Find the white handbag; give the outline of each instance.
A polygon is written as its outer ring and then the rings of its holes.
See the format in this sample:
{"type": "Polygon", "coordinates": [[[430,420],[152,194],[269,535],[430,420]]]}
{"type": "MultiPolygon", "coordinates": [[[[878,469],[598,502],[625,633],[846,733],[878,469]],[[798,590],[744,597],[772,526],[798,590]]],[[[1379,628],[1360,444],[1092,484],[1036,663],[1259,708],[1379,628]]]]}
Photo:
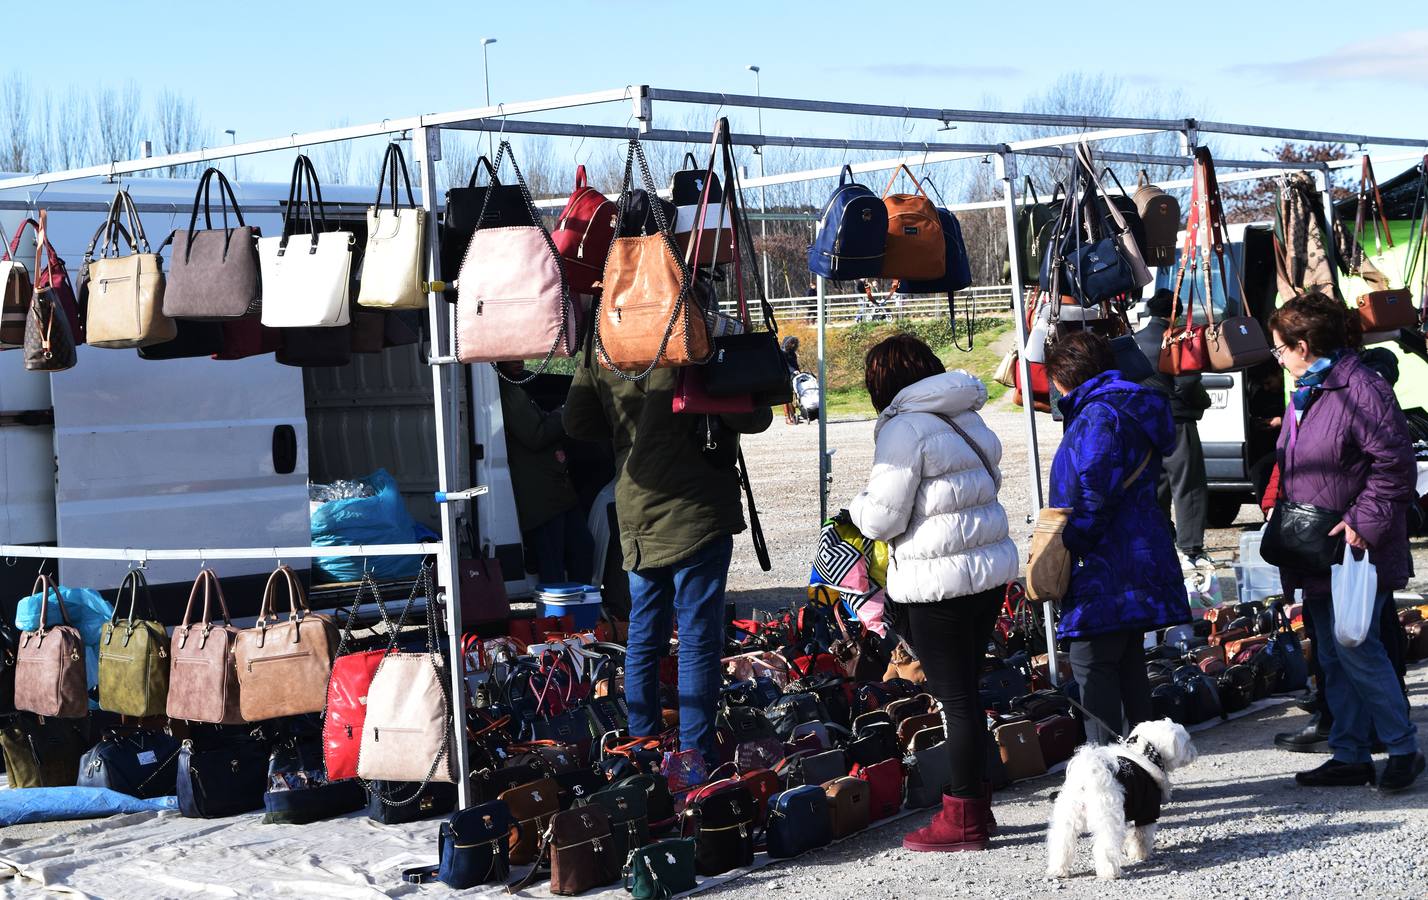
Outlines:
{"type": "Polygon", "coordinates": [[[424,309],[429,298],[425,289],[428,250],[426,242],[426,212],[414,204],[407,167],[399,145],[394,142],[388,146],[380,175],[377,202],[367,213],[368,236],[362,266],[358,303],[363,306],[386,309],[424,309]],[[409,199],[406,207],[398,207],[396,178],[399,170],[409,199]],[[390,169],[391,206],[383,208],[382,197],[390,169]]]}
{"type": "Polygon", "coordinates": [[[260,322],[267,327],[319,327],[348,325],[350,320],[350,279],[354,234],[349,231],[328,231],[318,179],[309,158],[302,154],[295,161],[282,235],[258,239],[258,250],[264,299],[260,322]],[[301,205],[307,205],[307,231],[302,233],[301,205]]]}

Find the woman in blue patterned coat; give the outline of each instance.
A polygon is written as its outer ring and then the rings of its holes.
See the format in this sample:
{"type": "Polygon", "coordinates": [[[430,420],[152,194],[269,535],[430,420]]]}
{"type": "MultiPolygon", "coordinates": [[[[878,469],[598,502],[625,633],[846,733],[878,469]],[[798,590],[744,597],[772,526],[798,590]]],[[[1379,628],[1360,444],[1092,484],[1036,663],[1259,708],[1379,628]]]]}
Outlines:
{"type": "MultiPolygon", "coordinates": [[[[1058,636],[1070,642],[1071,665],[1086,708],[1109,724],[1123,727],[1123,734],[1152,716],[1150,689],[1143,660],[1143,633],[1189,621],[1190,611],[1169,523],[1157,502],[1156,488],[1164,457],[1174,449],[1176,437],[1168,400],[1163,393],[1122,379],[1107,341],[1091,332],[1077,332],[1057,340],[1045,357],[1048,376],[1062,395],[1059,404],[1067,426],[1050,472],[1050,506],[1072,509],[1062,538],[1074,562],[1068,590],[1062,600],[1058,636]]],[[[1096,722],[1085,723],[1090,742],[1107,743],[1115,738],[1096,722]]]]}

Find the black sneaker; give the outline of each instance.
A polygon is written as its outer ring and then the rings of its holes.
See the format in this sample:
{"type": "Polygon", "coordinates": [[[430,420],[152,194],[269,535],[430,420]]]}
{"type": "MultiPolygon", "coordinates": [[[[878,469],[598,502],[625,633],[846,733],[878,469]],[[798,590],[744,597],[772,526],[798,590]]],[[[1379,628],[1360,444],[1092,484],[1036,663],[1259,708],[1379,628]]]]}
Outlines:
{"type": "Polygon", "coordinates": [[[1293,752],[1310,753],[1326,753],[1331,752],[1327,742],[1328,734],[1327,730],[1320,730],[1317,715],[1301,730],[1294,732],[1287,732],[1276,734],[1274,740],[1275,745],[1281,749],[1293,752]]]}
{"type": "Polygon", "coordinates": [[[1391,755],[1384,768],[1378,787],[1379,791],[1385,793],[1399,793],[1411,788],[1416,779],[1425,769],[1425,758],[1422,752],[1411,754],[1391,755]]]}
{"type": "Polygon", "coordinates": [[[1321,787],[1342,787],[1374,785],[1376,777],[1372,763],[1352,764],[1330,759],[1318,768],[1295,774],[1295,780],[1300,786],[1321,787]]]}

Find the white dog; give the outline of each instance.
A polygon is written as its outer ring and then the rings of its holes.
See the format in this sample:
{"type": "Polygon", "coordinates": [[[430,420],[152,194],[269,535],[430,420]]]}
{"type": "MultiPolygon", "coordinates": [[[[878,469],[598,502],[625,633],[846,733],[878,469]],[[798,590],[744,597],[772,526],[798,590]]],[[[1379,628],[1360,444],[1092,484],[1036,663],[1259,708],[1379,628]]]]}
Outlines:
{"type": "Polygon", "coordinates": [[[1111,746],[1082,745],[1067,765],[1065,783],[1055,802],[1048,832],[1048,875],[1059,878],[1069,876],[1077,838],[1089,830],[1097,876],[1107,879],[1119,878],[1123,864],[1144,861],[1152,851],[1160,805],[1172,796],[1168,773],[1195,761],[1197,752],[1186,729],[1167,718],[1139,724],[1125,743],[1111,746]]]}

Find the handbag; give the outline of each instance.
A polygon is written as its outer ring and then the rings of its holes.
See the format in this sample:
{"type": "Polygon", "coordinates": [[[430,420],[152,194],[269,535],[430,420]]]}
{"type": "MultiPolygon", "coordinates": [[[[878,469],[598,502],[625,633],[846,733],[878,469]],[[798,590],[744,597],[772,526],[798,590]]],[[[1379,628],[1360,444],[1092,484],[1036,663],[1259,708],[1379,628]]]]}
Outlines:
{"type": "Polygon", "coordinates": [[[1137,190],[1132,197],[1144,228],[1146,239],[1142,248],[1147,265],[1167,267],[1175,263],[1176,240],[1180,228],[1181,212],[1179,203],[1176,198],[1150,182],[1148,174],[1143,168],[1139,174],[1137,190]]]}
{"type": "Polygon", "coordinates": [[[238,727],[196,733],[182,743],[178,760],[176,792],[180,814],[192,818],[223,818],[263,808],[267,785],[270,751],[269,740],[261,728],[244,728],[238,727]]]}
{"type": "Polygon", "coordinates": [[[268,762],[266,791],[263,796],[264,824],[289,824],[300,825],[337,817],[363,808],[366,803],[366,795],[360,782],[354,779],[331,781],[325,775],[321,736],[317,730],[304,723],[294,725],[291,732],[274,745],[268,762]]]}
{"type": "Polygon", "coordinates": [[[323,711],[334,652],[339,642],[337,629],[329,616],[313,614],[307,608],[303,590],[293,570],[281,564],[268,578],[255,627],[239,632],[234,652],[240,684],[241,712],[245,720],[252,721],[323,711]],[[276,619],[275,594],[280,578],[285,584],[289,602],[289,615],[286,623],[276,619]]]}
{"type": "Polygon", "coordinates": [[[224,330],[230,324],[246,324],[251,321],[254,327],[261,327],[256,319],[234,319],[226,321],[204,321],[185,319],[175,321],[177,337],[168,341],[139,347],[137,353],[140,358],[151,361],[212,357],[222,353],[224,349],[224,330]]]}
{"type": "Polygon", "coordinates": [[[1144,231],[1135,203],[1128,196],[1111,169],[1097,170],[1090,144],[1084,141],[1077,143],[1077,156],[1084,168],[1088,180],[1093,183],[1098,194],[1102,225],[1101,238],[1113,236],[1117,248],[1131,271],[1132,290],[1137,290],[1153,282],[1154,278],[1143,259],[1144,231]],[[1120,197],[1112,197],[1106,189],[1102,177],[1106,173],[1110,174],[1120,192],[1120,197]]]}
{"type": "Polygon", "coordinates": [[[453,784],[432,782],[420,789],[416,802],[401,806],[394,806],[381,802],[381,796],[405,792],[410,786],[383,782],[375,782],[367,800],[366,811],[370,819],[383,825],[402,824],[419,821],[440,815],[447,815],[455,808],[458,798],[457,787],[453,784]]]}
{"type": "Polygon", "coordinates": [[[506,621],[510,615],[510,603],[501,566],[499,560],[491,557],[462,558],[458,564],[458,576],[460,584],[460,602],[463,627],[467,628],[482,623],[506,621]]]}
{"type": "Polygon", "coordinates": [[[869,783],[847,775],[824,783],[823,788],[828,800],[831,839],[836,840],[847,837],[865,829],[869,825],[871,801],[869,783]]]}
{"type": "Polygon", "coordinates": [[[165,243],[173,242],[169,273],[163,295],[163,314],[171,318],[224,319],[258,314],[261,307],[261,276],[256,244],[260,229],[246,225],[231,185],[220,170],[210,167],[200,177],[188,228],[175,230],[165,243]],[[223,224],[221,229],[214,229],[210,206],[211,184],[216,179],[218,183],[223,224]],[[205,217],[204,229],[196,229],[200,203],[205,217]],[[229,227],[230,200],[237,225],[229,227]]]}
{"type": "Polygon", "coordinates": [[[1328,575],[1332,565],[1338,562],[1342,555],[1344,541],[1342,536],[1332,536],[1328,534],[1342,519],[1344,513],[1308,504],[1298,503],[1282,499],[1277,502],[1267,525],[1260,547],[1261,556],[1267,563],[1305,575],[1328,575]]]}
{"type": "MultiPolygon", "coordinates": [[[[493,167],[497,172],[508,153],[518,187],[528,206],[533,225],[488,227],[481,216],[462,263],[458,283],[456,350],[458,358],[462,363],[531,359],[542,359],[525,381],[544,373],[555,355],[573,356],[576,348],[574,308],[559,251],[540,218],[509,142],[501,141],[493,167]]],[[[489,205],[492,194],[488,190],[484,199],[489,205]]]]}
{"type": "MultiPolygon", "coordinates": [[[[214,360],[236,360],[275,353],[283,347],[283,330],[263,325],[259,318],[230,319],[219,324],[220,334],[217,349],[209,355],[214,360]]],[[[161,358],[149,355],[157,350],[160,354],[169,345],[159,345],[152,348],[141,348],[139,355],[145,358],[161,358]]],[[[181,339],[185,326],[180,324],[181,339]]],[[[203,325],[207,323],[191,323],[187,325],[203,325]]]]}
{"type": "Polygon", "coordinates": [[[1020,250],[1021,271],[1017,275],[1024,286],[1036,285],[1061,211],[1064,186],[1060,181],[1056,183],[1050,199],[1046,202],[1039,201],[1031,176],[1025,176],[1021,200],[1014,219],[1017,244],[1020,250]]]}
{"type": "MultiPolygon", "coordinates": [[[[328,368],[345,366],[350,362],[353,351],[353,329],[350,323],[346,326],[331,326],[304,328],[285,328],[277,330],[280,342],[275,353],[276,362],[284,365],[307,368],[328,368]]],[[[360,311],[354,314],[357,318],[363,315],[360,311]]]]}
{"type": "Polygon", "coordinates": [[[79,631],[68,619],[62,596],[49,574],[40,573],[31,592],[39,598],[38,622],[35,631],[21,631],[16,652],[14,703],[17,710],[27,711],[41,716],[63,718],[85,718],[88,714],[88,695],[84,643],[79,631]],[[62,624],[46,626],[46,612],[51,594],[58,607],[62,624]]]}
{"type": "Polygon", "coordinates": [[[673,228],[675,240],[689,265],[709,266],[731,262],[736,252],[734,223],[730,203],[726,202],[719,177],[710,167],[699,167],[692,153],[686,153],[684,159],[687,168],[674,173],[669,194],[676,210],[673,228]],[[702,232],[712,232],[712,239],[702,239],[702,232]]]}
{"type": "Polygon", "coordinates": [[[529,227],[541,221],[533,218],[522,187],[515,185],[502,185],[489,159],[483,155],[476,161],[466,187],[454,187],[447,190],[444,211],[439,229],[439,256],[442,279],[448,283],[442,295],[451,302],[458,300],[457,280],[473,234],[479,228],[529,227]],[[482,166],[487,170],[488,182],[486,186],[476,186],[482,166]]]}
{"type": "MultiPolygon", "coordinates": [[[[1032,534],[1025,582],[1027,594],[1038,602],[1060,602],[1068,591],[1074,562],[1063,541],[1063,532],[1072,512],[1070,508],[1045,507],[1039,510],[1032,534]]],[[[1154,454],[1153,449],[1120,485],[1120,492],[1125,492],[1145,470],[1154,454]]]]}
{"type": "Polygon", "coordinates": [[[8,788],[61,787],[76,784],[81,756],[88,746],[88,719],[63,719],[39,717],[19,712],[0,723],[0,749],[3,755],[8,788]]]}
{"type": "Polygon", "coordinates": [[[951,760],[949,748],[943,739],[927,747],[911,751],[904,759],[906,774],[905,806],[910,809],[929,808],[941,804],[943,795],[951,784],[951,760]]]}
{"type": "Polygon", "coordinates": [[[593,294],[597,292],[610,246],[615,236],[619,212],[616,204],[598,190],[587,185],[585,166],[577,165],[575,187],[560,214],[551,237],[563,261],[566,277],[571,290],[580,294],[593,294]]]}
{"type": "Polygon", "coordinates": [[[772,859],[789,858],[826,845],[831,841],[831,822],[828,797],[822,785],[803,785],[776,794],[770,802],[769,820],[766,832],[767,853],[772,859]]]}
{"type": "Polygon", "coordinates": [[[545,834],[550,819],[560,811],[558,784],[552,778],[545,778],[507,789],[500,794],[498,799],[509,808],[513,826],[509,830],[509,857],[511,865],[523,865],[533,863],[539,856],[541,836],[545,834]]]}
{"type": "Polygon", "coordinates": [[[624,869],[624,887],[634,900],[668,900],[676,895],[694,890],[697,885],[696,872],[696,840],[683,838],[669,838],[635,849],[627,859],[624,869]]]}
{"type": "Polygon", "coordinates": [[[409,174],[400,145],[394,141],[388,145],[379,175],[377,198],[367,213],[367,240],[363,257],[358,305],[387,309],[422,309],[427,307],[426,276],[427,251],[426,232],[426,211],[416,206],[412,195],[409,174]],[[406,207],[399,207],[397,181],[399,172],[406,190],[407,202],[406,207]],[[389,171],[391,206],[383,209],[382,197],[387,186],[389,171]]]}
{"type": "Polygon", "coordinates": [[[438,833],[439,866],[437,878],[448,887],[461,890],[492,882],[504,882],[509,876],[508,835],[511,825],[511,813],[504,802],[490,801],[459,811],[440,826],[438,833]]]}
{"type": "Polygon", "coordinates": [[[191,588],[181,625],[173,632],[170,645],[170,673],[166,711],[169,718],[218,724],[234,724],[243,722],[239,702],[239,684],[233,648],[237,640],[238,630],[232,626],[221,586],[215,573],[211,569],[203,568],[191,588]],[[194,602],[201,588],[203,593],[201,621],[191,624],[194,602]],[[211,616],[211,602],[215,594],[223,620],[222,626],[215,625],[211,616]]]}
{"type": "MultiPolygon", "coordinates": [[[[1418,324],[1419,315],[1413,304],[1413,294],[1410,288],[1389,289],[1389,279],[1381,274],[1375,279],[1363,273],[1366,217],[1372,219],[1377,255],[1382,256],[1385,241],[1389,250],[1395,246],[1383,205],[1382,197],[1368,156],[1363,157],[1354,228],[1354,260],[1349,273],[1379,288],[1356,296],[1352,307],[1359,316],[1363,332],[1394,332],[1405,328],[1414,329],[1418,324]]],[[[1414,223],[1419,219],[1415,203],[1414,223]]]]}
{"type": "MultiPolygon", "coordinates": [[[[693,295],[693,278],[679,256],[661,205],[650,207],[659,226],[655,234],[633,237],[616,237],[612,242],[602,278],[602,298],[593,317],[593,347],[602,365],[626,380],[641,380],[658,367],[676,367],[707,360],[711,354],[711,339],[704,315],[693,295]]],[[[619,203],[622,218],[632,198],[632,177],[636,159],[647,191],[655,191],[641,144],[630,140],[619,203]]]]}
{"type": "Polygon", "coordinates": [[[751,865],[753,861],[756,805],[749,788],[737,782],[731,782],[728,787],[691,802],[683,813],[682,836],[695,838],[695,863],[698,874],[708,877],[751,865]]]}
{"type": "Polygon", "coordinates": [[[130,569],[121,583],[112,616],[102,630],[99,642],[98,683],[100,709],[139,718],[165,715],[170,673],[169,651],[170,643],[167,630],[155,613],[145,577],[141,569],[130,569]],[[127,589],[129,608],[127,618],[120,619],[120,609],[127,589]],[[141,593],[147,618],[136,620],[141,593]]]}
{"type": "MultiPolygon", "coordinates": [[[[64,371],[76,365],[76,331],[59,298],[59,292],[51,275],[54,262],[58,260],[50,248],[52,267],[41,268],[40,250],[49,247],[46,231],[47,210],[40,209],[35,265],[38,275],[34,280],[29,312],[25,324],[25,368],[29,371],[64,371]]],[[[67,275],[61,283],[68,290],[69,286],[67,275]]],[[[68,300],[73,303],[72,292],[68,300]]]]}
{"type": "Polygon", "coordinates": [[[76,784],[81,787],[104,788],[138,798],[145,799],[175,795],[181,742],[164,731],[137,731],[126,735],[115,731],[109,733],[80,758],[76,784]]]}
{"type": "Polygon", "coordinates": [[[42,208],[37,219],[25,219],[13,235],[8,247],[8,251],[3,258],[8,260],[17,255],[21,237],[26,226],[33,227],[36,232],[36,261],[34,273],[30,280],[34,292],[46,294],[62,313],[74,344],[79,345],[85,343],[85,323],[64,261],[59,257],[49,239],[46,227],[46,211],[42,208]],[[43,265],[40,256],[42,251],[44,255],[43,265]]]}
{"type": "Polygon", "coordinates": [[[347,325],[350,320],[350,292],[352,259],[356,236],[349,230],[329,230],[319,181],[312,163],[306,155],[299,155],[294,163],[281,235],[258,239],[258,248],[264,297],[261,321],[267,327],[314,327],[347,325]],[[306,231],[302,224],[304,205],[306,209],[306,231]]]}
{"type": "Polygon", "coordinates": [[[892,758],[867,766],[855,765],[851,772],[851,776],[867,782],[869,786],[869,820],[874,821],[894,816],[901,810],[904,784],[904,771],[901,759],[892,758]]]}
{"type": "Polygon", "coordinates": [[[0,298],[0,350],[18,349],[24,346],[26,325],[33,289],[28,271],[22,262],[10,259],[0,260],[0,290],[4,291],[0,298]]]}
{"type": "Polygon", "coordinates": [[[129,194],[121,189],[115,194],[106,219],[87,246],[79,282],[79,300],[84,309],[87,342],[92,346],[115,349],[139,347],[173,340],[177,335],[177,325],[162,312],[165,283],[162,258],[151,250],[140,219],[129,194]],[[128,246],[129,255],[119,256],[121,237],[128,246]],[[122,212],[127,217],[128,229],[118,220],[122,212]]]}
{"type": "Polygon", "coordinates": [[[946,273],[946,246],[940,216],[919,181],[904,164],[894,172],[883,194],[883,202],[887,210],[887,239],[880,273],[882,277],[924,281],[944,278],[946,273]],[[911,194],[891,194],[899,173],[906,173],[916,190],[911,194]]]}
{"type": "Polygon", "coordinates": [[[525,878],[508,888],[508,892],[518,892],[533,881],[542,869],[542,860],[548,856],[550,869],[550,891],[557,896],[575,896],[597,887],[612,883],[620,877],[620,861],[612,850],[613,845],[608,818],[602,807],[586,807],[558,812],[553,816],[542,839],[541,855],[525,878]]]}
{"type": "Polygon", "coordinates": [[[632,785],[623,787],[608,786],[596,791],[583,801],[583,805],[600,807],[608,818],[611,836],[611,850],[613,858],[618,861],[627,859],[630,853],[649,842],[649,830],[646,793],[642,787],[632,785]]]}

